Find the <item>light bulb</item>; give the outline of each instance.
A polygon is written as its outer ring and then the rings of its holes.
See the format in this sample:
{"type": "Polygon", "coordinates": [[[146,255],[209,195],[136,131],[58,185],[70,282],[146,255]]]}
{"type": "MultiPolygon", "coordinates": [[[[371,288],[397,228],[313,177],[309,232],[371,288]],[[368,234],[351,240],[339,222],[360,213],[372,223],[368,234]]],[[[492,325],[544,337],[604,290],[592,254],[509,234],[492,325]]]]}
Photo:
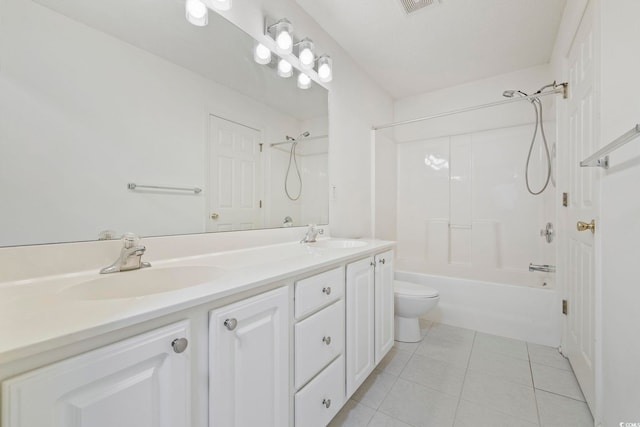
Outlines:
{"type": "Polygon", "coordinates": [[[232,0],[212,0],[211,4],[212,3],[215,9],[223,11],[225,11],[230,9],[232,5],[232,0]]]}
{"type": "Polygon", "coordinates": [[[300,89],[307,89],[311,87],[311,78],[307,75],[303,73],[298,74],[297,85],[300,89]]]}
{"type": "Polygon", "coordinates": [[[278,52],[282,54],[287,54],[292,52],[293,44],[293,38],[292,34],[293,30],[291,23],[287,19],[282,19],[275,24],[275,39],[278,52]]]}
{"type": "Polygon", "coordinates": [[[292,76],[293,72],[292,65],[287,61],[283,59],[280,59],[278,63],[278,69],[277,73],[280,77],[287,78],[292,76]]]}
{"type": "Polygon", "coordinates": [[[261,43],[257,43],[254,49],[254,60],[259,64],[265,65],[271,62],[271,50],[261,43]]]}
{"type": "Polygon", "coordinates": [[[206,5],[200,0],[186,0],[185,6],[186,18],[190,23],[196,26],[206,26],[208,23],[208,9],[206,5]]]}
{"type": "Polygon", "coordinates": [[[301,68],[309,70],[312,69],[315,61],[315,56],[313,51],[314,47],[313,43],[310,39],[304,38],[299,44],[299,54],[298,56],[300,63],[301,68]]]}
{"type": "Polygon", "coordinates": [[[312,66],[315,58],[314,57],[313,52],[309,49],[308,48],[301,51],[299,59],[300,59],[301,65],[308,67],[312,66]]]}
{"type": "Polygon", "coordinates": [[[332,79],[332,61],[329,56],[323,55],[318,60],[318,76],[321,82],[330,82],[332,79]]]}

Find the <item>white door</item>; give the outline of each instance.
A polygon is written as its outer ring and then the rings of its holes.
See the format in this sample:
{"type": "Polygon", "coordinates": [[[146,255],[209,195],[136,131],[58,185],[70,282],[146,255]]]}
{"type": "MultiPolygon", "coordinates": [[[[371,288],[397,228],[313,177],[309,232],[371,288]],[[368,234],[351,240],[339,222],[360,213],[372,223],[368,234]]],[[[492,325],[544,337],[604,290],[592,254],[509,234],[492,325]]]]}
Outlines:
{"type": "Polygon", "coordinates": [[[567,267],[565,278],[565,297],[567,301],[567,311],[563,336],[563,352],[569,359],[587,402],[593,412],[595,408],[595,279],[596,239],[598,231],[599,191],[598,177],[601,171],[596,168],[580,168],[579,162],[597,150],[598,103],[595,87],[598,60],[597,42],[593,29],[593,6],[588,6],[569,53],[568,61],[569,73],[569,97],[567,110],[568,140],[567,162],[560,163],[568,167],[568,180],[563,187],[563,191],[568,191],[568,206],[560,211],[566,232],[563,257],[567,267]],[[577,221],[590,222],[595,219],[596,229],[594,234],[589,230],[577,231],[577,221]]]}
{"type": "Polygon", "coordinates": [[[241,427],[283,427],[289,425],[289,359],[290,355],[289,308],[289,289],[284,287],[210,312],[209,377],[210,427],[224,427],[228,426],[241,427]]]}
{"type": "Polygon", "coordinates": [[[393,258],[393,251],[388,251],[375,256],[375,364],[377,365],[393,346],[394,342],[394,302],[393,281],[394,277],[393,258]]]}
{"type": "Polygon", "coordinates": [[[223,231],[257,229],[263,227],[261,138],[260,131],[234,122],[210,115],[210,126],[208,150],[209,154],[208,165],[207,210],[206,226],[207,231],[223,231]]]}
{"type": "Polygon", "coordinates": [[[190,427],[190,349],[188,345],[182,352],[176,352],[172,346],[174,339],[189,338],[188,322],[181,322],[45,367],[3,382],[2,387],[2,427],[190,427]]]}
{"type": "Polygon", "coordinates": [[[373,370],[375,366],[374,343],[375,313],[374,298],[374,261],[372,256],[363,260],[346,265],[346,322],[347,326],[346,347],[346,375],[347,397],[351,396],[364,381],[373,370]]]}

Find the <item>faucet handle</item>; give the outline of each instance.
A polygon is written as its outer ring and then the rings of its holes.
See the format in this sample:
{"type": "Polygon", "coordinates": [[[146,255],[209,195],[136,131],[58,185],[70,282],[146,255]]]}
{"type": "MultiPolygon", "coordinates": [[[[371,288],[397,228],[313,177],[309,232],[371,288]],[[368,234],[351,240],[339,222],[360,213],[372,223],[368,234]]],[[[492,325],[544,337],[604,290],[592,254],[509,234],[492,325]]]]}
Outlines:
{"type": "Polygon", "coordinates": [[[135,234],[130,232],[126,232],[128,233],[123,234],[121,240],[122,238],[123,245],[125,249],[128,249],[133,247],[139,245],[140,240],[138,236],[135,234]]]}

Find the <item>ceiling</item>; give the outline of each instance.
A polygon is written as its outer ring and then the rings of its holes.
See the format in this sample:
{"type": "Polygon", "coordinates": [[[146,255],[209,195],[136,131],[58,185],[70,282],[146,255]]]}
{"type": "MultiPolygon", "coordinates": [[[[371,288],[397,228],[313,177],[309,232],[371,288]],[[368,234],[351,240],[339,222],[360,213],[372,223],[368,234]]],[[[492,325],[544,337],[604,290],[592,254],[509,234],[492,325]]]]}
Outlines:
{"type": "Polygon", "coordinates": [[[382,87],[394,98],[401,98],[542,64],[549,62],[566,0],[441,0],[411,14],[406,14],[399,0],[296,0],[298,4],[320,24],[354,59],[382,87]]]}

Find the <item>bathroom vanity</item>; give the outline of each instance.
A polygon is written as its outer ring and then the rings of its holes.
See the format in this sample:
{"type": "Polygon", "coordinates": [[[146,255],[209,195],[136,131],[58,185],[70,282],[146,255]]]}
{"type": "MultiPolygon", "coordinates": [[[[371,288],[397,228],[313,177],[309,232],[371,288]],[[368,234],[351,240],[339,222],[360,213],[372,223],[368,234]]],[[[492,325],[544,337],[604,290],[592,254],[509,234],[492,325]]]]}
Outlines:
{"type": "Polygon", "coordinates": [[[2,384],[1,427],[52,426],[273,426],[324,426],[330,421],[393,345],[393,242],[369,240],[320,239],[316,244],[286,243],[156,261],[151,268],[100,276],[94,271],[4,283],[0,287],[0,328],[4,337],[0,345],[0,380],[2,384]]]}

